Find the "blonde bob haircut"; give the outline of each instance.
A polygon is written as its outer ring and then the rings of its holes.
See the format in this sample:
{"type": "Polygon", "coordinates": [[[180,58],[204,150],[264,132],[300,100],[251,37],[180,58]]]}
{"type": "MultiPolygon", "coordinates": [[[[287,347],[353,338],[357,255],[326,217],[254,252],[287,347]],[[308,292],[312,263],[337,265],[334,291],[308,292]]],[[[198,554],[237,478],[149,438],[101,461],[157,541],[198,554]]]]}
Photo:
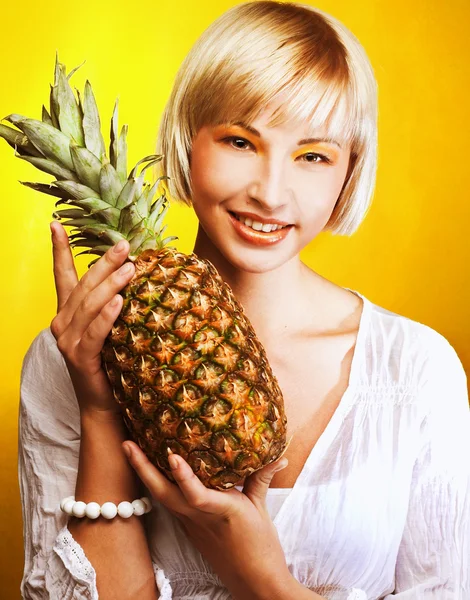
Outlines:
{"type": "Polygon", "coordinates": [[[156,153],[165,156],[156,166],[156,176],[167,175],[170,179],[164,181],[170,196],[191,206],[190,154],[192,141],[201,127],[238,122],[250,123],[281,92],[285,100],[273,114],[268,126],[275,126],[292,120],[309,123],[311,136],[316,128],[325,128],[326,135],[342,144],[350,144],[351,155],[349,167],[343,187],[324,231],[329,231],[334,235],[350,235],[356,231],[368,211],[375,184],[377,156],[377,86],[373,70],[364,49],[354,35],[339,21],[323,11],[304,4],[262,0],[239,4],[226,11],[209,26],[196,41],[178,70],[170,96],[163,113],[157,137],[156,153]]]}

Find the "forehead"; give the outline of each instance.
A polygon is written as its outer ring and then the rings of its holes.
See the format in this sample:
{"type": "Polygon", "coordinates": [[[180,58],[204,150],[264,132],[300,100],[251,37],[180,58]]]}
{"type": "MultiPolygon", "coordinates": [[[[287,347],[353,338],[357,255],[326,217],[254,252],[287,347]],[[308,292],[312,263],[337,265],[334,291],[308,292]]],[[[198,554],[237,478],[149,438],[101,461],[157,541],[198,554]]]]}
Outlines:
{"type": "Polygon", "coordinates": [[[344,148],[348,146],[348,142],[343,138],[330,132],[327,126],[306,120],[294,119],[287,119],[274,125],[270,123],[273,113],[272,107],[268,107],[260,112],[258,116],[251,121],[247,119],[238,118],[228,119],[217,125],[227,127],[229,126],[243,128],[255,138],[261,138],[280,135],[284,137],[292,138],[296,144],[301,145],[305,144],[322,142],[336,145],[340,148],[344,148]]]}
{"type": "Polygon", "coordinates": [[[254,137],[262,139],[264,136],[269,137],[272,130],[278,130],[282,136],[291,136],[298,145],[323,142],[325,143],[334,144],[340,148],[344,145],[346,145],[344,141],[327,134],[324,127],[318,127],[313,130],[310,126],[308,134],[305,132],[307,128],[303,122],[296,125],[289,125],[289,123],[278,125],[274,127],[270,127],[266,124],[260,124],[260,120],[255,120],[252,125],[239,120],[225,124],[225,126],[236,126],[244,129],[251,133],[254,137]],[[257,130],[253,125],[256,125],[257,130]]]}
{"type": "Polygon", "coordinates": [[[305,138],[321,138],[325,141],[336,143],[341,146],[347,146],[350,141],[347,135],[342,135],[349,129],[343,121],[344,113],[325,114],[321,109],[318,114],[299,116],[291,113],[289,102],[282,102],[283,97],[278,97],[276,101],[268,103],[256,112],[251,111],[251,115],[235,114],[227,114],[215,124],[238,125],[245,128],[253,134],[269,135],[274,131],[289,135],[298,139],[305,138]]]}

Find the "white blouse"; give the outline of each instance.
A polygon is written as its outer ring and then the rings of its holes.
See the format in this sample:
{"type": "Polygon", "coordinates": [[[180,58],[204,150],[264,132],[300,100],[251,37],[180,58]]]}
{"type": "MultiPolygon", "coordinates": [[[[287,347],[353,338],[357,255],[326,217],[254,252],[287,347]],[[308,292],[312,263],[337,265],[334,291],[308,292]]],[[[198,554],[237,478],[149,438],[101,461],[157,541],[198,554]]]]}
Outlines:
{"type": "MultiPolygon", "coordinates": [[[[365,301],[351,368],[349,384],[330,422],[312,450],[292,490],[269,490],[269,509],[280,538],[290,572],[301,584],[330,600],[470,600],[470,416],[465,371],[452,345],[439,333],[426,325],[388,311],[351,289],[365,301]]],[[[36,335],[24,359],[21,377],[21,398],[19,418],[19,475],[23,515],[25,563],[21,589],[23,599],[98,599],[95,570],[66,526],[68,518],[59,508],[60,499],[74,494],[79,457],[80,421],[78,405],[65,363],[49,327],[36,335]]],[[[148,514],[149,546],[161,600],[229,600],[231,595],[199,552],[192,546],[179,523],[162,505],[154,501],[154,509],[148,514]]]]}

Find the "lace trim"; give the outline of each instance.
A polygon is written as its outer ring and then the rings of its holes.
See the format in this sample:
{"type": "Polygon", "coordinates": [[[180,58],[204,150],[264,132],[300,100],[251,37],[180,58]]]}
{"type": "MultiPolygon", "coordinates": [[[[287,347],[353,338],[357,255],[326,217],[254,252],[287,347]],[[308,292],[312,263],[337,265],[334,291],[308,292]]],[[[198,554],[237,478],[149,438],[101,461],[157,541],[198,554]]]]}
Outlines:
{"type": "MultiPolygon", "coordinates": [[[[82,548],[74,539],[66,524],[59,533],[53,548],[62,560],[65,566],[76,579],[84,583],[91,585],[97,597],[96,578],[96,573],[93,567],[87,558],[82,548]]],[[[154,563],[152,563],[158,589],[160,593],[159,600],[172,600],[172,588],[169,580],[165,575],[164,571],[154,563]]]]}
{"type": "Polygon", "coordinates": [[[96,573],[93,567],[87,558],[82,548],[74,539],[66,524],[60,531],[54,544],[53,549],[63,561],[65,566],[76,579],[84,583],[91,585],[97,595],[96,580],[96,573]]]}
{"type": "Polygon", "coordinates": [[[160,592],[159,600],[172,600],[172,590],[171,585],[169,579],[165,575],[164,571],[156,564],[152,561],[155,578],[159,592],[160,592]]]}

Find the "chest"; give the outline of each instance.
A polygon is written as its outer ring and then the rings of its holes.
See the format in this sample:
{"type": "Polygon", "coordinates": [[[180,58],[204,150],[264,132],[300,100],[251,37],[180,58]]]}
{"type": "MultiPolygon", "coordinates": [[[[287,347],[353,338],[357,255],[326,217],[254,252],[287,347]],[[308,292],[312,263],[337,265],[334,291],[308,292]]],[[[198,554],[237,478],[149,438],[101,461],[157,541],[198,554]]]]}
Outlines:
{"type": "Polygon", "coordinates": [[[356,338],[355,332],[321,338],[284,349],[283,356],[265,347],[269,361],[283,394],[288,425],[287,430],[287,439],[291,441],[284,455],[289,461],[288,466],[273,476],[271,487],[289,488],[293,486],[313,448],[330,421],[348,386],[356,338]]]}

